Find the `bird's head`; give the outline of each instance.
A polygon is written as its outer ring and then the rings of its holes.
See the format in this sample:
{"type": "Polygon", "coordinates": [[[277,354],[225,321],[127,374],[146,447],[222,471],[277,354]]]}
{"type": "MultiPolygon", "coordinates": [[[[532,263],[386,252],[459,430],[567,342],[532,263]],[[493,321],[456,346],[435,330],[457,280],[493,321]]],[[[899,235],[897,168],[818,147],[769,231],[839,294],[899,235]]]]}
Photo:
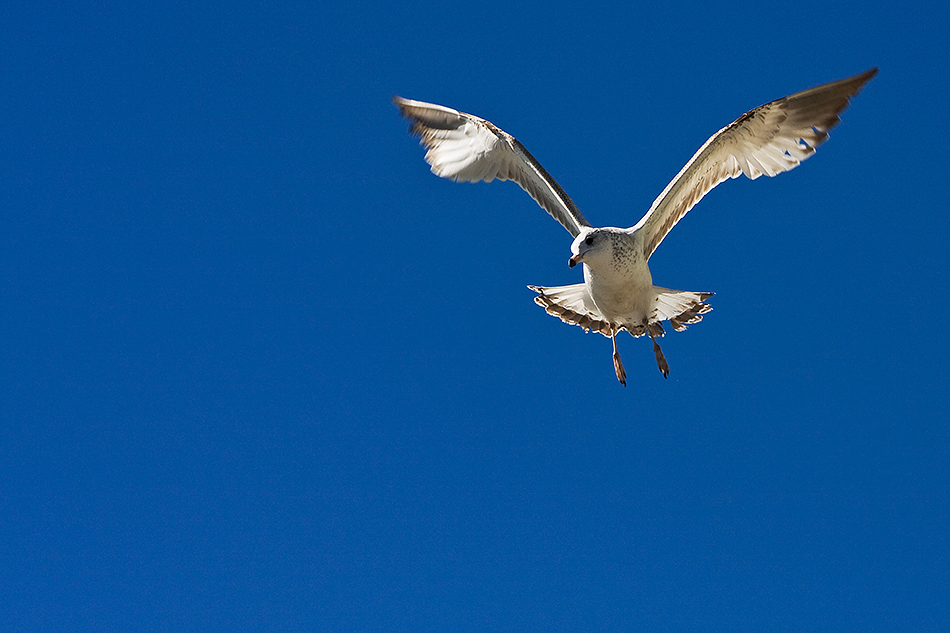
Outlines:
{"type": "Polygon", "coordinates": [[[600,254],[611,251],[608,247],[609,237],[605,232],[599,229],[589,229],[578,234],[571,246],[572,256],[568,262],[569,267],[573,267],[579,263],[587,263],[589,266],[600,254]]]}

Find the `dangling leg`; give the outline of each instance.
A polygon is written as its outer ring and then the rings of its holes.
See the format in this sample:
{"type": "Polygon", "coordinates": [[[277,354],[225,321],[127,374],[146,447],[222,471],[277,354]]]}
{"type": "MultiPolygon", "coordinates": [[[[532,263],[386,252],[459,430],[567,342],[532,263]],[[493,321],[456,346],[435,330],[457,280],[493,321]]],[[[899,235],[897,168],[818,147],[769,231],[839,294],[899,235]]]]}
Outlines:
{"type": "Polygon", "coordinates": [[[616,330],[614,330],[611,336],[613,344],[613,359],[616,375],[619,381],[626,387],[625,377],[625,373],[616,344],[616,330]]]}
{"type": "Polygon", "coordinates": [[[655,355],[658,367],[665,379],[668,378],[669,372],[669,366],[661,349],[648,325],[646,326],[647,332],[653,342],[655,355]]]}

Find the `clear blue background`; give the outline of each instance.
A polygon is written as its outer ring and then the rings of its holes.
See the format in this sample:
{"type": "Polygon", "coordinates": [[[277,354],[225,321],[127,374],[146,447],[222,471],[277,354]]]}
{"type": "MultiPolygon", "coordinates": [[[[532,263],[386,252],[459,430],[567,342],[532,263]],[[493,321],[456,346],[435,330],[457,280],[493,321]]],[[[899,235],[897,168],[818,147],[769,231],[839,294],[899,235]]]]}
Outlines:
{"type": "Polygon", "coordinates": [[[950,629],[950,433],[948,429],[947,8],[941,3],[806,2],[683,4],[671,8],[633,3],[478,4],[11,2],[0,12],[0,259],[3,275],[0,321],[0,627],[5,631],[943,631],[950,629]],[[632,225],[707,136],[760,102],[880,66],[818,154],[789,175],[724,183],[681,222],[650,261],[658,285],[717,293],[705,321],[662,342],[673,373],[663,381],[646,339],[620,338],[630,386],[616,383],[607,340],[546,316],[524,286],[576,283],[582,274],[566,267],[571,238],[513,184],[459,185],[432,176],[389,99],[392,94],[441,103],[486,117],[520,138],[596,225],[632,225]]]}

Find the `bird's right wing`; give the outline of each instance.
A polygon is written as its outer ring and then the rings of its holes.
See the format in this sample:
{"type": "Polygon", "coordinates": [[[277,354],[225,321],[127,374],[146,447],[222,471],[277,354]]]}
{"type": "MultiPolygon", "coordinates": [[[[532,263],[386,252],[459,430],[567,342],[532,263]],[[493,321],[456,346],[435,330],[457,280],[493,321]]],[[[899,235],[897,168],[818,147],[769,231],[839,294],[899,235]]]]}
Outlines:
{"type": "Polygon", "coordinates": [[[422,145],[428,150],[424,158],[436,175],[456,181],[469,182],[500,180],[513,180],[575,237],[586,227],[590,226],[571,199],[519,141],[488,121],[481,118],[439,105],[393,97],[402,114],[411,121],[410,131],[420,136],[422,145]]]}

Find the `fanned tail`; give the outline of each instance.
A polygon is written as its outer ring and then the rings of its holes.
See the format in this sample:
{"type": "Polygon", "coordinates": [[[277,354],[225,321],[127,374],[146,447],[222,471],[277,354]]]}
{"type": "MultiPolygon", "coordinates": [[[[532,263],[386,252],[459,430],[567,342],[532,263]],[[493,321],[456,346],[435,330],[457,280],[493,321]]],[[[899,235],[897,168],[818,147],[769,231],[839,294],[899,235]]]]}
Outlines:
{"type": "Polygon", "coordinates": [[[535,303],[542,307],[550,314],[559,318],[564,322],[582,327],[586,331],[598,332],[607,337],[611,337],[615,330],[626,329],[634,338],[647,334],[647,327],[654,338],[666,335],[661,321],[669,321],[674,330],[678,332],[684,331],[689,324],[697,323],[702,320],[702,315],[712,310],[711,306],[704,302],[715,293],[704,292],[678,291],[655,286],[652,288],[656,293],[656,308],[647,325],[639,324],[629,324],[616,328],[604,319],[592,301],[584,283],[565,286],[551,287],[527,286],[539,295],[534,299],[535,303]]]}

